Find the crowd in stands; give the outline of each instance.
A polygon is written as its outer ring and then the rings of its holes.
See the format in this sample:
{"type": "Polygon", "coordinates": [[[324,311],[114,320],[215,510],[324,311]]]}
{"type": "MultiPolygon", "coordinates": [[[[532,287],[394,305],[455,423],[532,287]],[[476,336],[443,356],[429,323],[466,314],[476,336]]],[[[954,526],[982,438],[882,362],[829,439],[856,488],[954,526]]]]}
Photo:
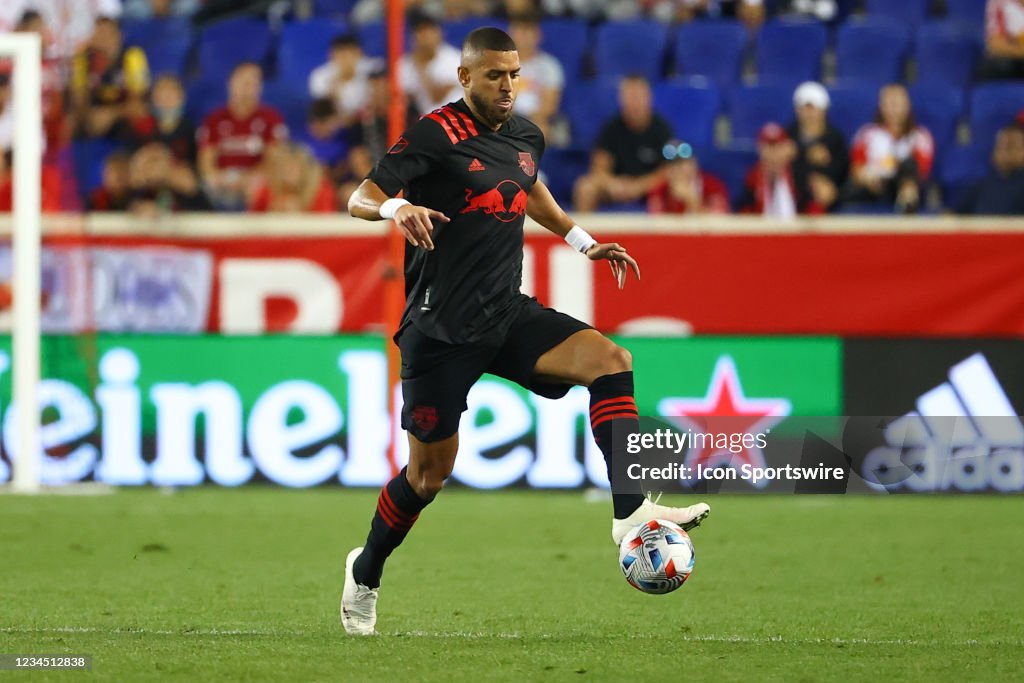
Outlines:
{"type": "MultiPolygon", "coordinates": [[[[407,98],[407,124],[462,95],[456,76],[461,39],[475,27],[494,24],[507,28],[518,45],[522,69],[516,110],[539,124],[549,142],[540,170],[556,197],[580,211],[647,211],[653,213],[745,213],[781,218],[832,213],[939,213],[1024,215],[1024,0],[408,0],[406,52],[397,66],[399,84],[407,98]]],[[[87,0],[68,13],[64,0],[5,0],[0,9],[0,31],[35,32],[43,38],[44,211],[130,211],[147,217],[175,211],[330,212],[342,210],[352,190],[390,146],[386,33],[378,0],[87,0]]],[[[9,62],[0,61],[0,208],[11,209],[13,134],[9,62]]]]}

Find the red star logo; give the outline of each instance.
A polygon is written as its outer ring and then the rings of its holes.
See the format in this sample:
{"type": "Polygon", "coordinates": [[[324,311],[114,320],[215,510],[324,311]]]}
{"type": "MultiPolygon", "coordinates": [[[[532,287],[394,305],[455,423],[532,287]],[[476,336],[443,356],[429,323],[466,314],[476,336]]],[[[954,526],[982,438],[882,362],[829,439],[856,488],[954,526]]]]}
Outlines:
{"type": "MultiPolygon", "coordinates": [[[[719,435],[751,435],[763,434],[791,412],[791,402],[784,398],[746,398],[733,359],[725,354],[717,361],[706,395],[702,398],[670,397],[660,400],[658,407],[660,415],[682,418],[694,432],[719,435]]],[[[705,469],[730,464],[738,469],[743,464],[762,468],[766,466],[762,450],[748,438],[745,444],[737,447],[738,453],[719,447],[705,447],[701,442],[688,450],[685,465],[694,468],[699,464],[705,469]]]]}

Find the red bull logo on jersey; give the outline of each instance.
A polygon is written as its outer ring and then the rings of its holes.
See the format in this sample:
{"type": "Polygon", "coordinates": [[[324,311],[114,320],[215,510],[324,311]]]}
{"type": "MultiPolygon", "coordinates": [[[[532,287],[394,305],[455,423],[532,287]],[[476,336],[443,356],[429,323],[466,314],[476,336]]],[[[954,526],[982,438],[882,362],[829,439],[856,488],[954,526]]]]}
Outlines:
{"type": "Polygon", "coordinates": [[[512,222],[525,213],[528,198],[524,189],[517,183],[511,180],[504,180],[495,187],[475,195],[471,189],[466,189],[466,205],[459,213],[464,214],[479,211],[494,217],[503,222],[512,222]]]}

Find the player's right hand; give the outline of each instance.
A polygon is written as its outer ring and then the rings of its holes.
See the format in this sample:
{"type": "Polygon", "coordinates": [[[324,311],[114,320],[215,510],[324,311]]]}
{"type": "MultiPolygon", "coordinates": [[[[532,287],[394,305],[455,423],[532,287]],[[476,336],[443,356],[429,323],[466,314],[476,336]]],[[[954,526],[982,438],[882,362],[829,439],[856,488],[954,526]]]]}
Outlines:
{"type": "Polygon", "coordinates": [[[450,222],[449,218],[439,211],[425,207],[411,204],[407,204],[400,207],[395,214],[394,220],[400,231],[413,246],[421,247],[431,251],[435,248],[432,240],[433,220],[437,220],[445,223],[450,222]]]}

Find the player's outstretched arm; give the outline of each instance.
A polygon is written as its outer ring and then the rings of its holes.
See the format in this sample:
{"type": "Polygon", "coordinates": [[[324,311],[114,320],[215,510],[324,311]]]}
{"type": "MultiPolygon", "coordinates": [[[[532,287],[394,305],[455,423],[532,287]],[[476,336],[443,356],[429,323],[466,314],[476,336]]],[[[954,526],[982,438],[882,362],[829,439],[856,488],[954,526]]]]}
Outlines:
{"type": "Polygon", "coordinates": [[[349,212],[353,217],[371,220],[393,219],[403,236],[414,246],[434,250],[432,238],[433,226],[432,220],[436,220],[447,223],[451,220],[441,212],[426,207],[414,205],[403,199],[390,197],[373,181],[365,179],[351,196],[348,205],[349,212]]]}
{"type": "Polygon", "coordinates": [[[639,267],[635,259],[627,253],[626,249],[617,243],[599,243],[577,225],[572,220],[559,206],[544,183],[537,179],[531,190],[527,203],[527,215],[543,227],[563,238],[572,246],[592,260],[608,260],[613,274],[620,290],[624,287],[628,268],[640,279],[639,267]]]}

